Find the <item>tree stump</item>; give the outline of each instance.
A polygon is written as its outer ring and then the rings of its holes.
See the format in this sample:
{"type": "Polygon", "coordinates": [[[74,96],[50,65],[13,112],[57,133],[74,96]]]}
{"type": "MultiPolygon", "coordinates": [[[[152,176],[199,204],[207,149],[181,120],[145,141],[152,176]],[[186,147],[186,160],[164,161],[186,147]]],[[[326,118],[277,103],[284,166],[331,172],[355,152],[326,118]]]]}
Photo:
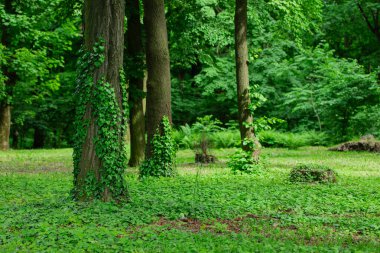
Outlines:
{"type": "Polygon", "coordinates": [[[289,180],[292,182],[298,182],[311,183],[315,182],[326,183],[335,183],[336,181],[336,173],[330,168],[325,166],[314,164],[300,164],[295,167],[294,167],[290,173],[289,180]]]}
{"type": "Polygon", "coordinates": [[[195,156],[195,162],[198,163],[203,163],[207,164],[208,163],[215,163],[216,159],[216,157],[215,156],[201,153],[196,153],[195,156]]]}

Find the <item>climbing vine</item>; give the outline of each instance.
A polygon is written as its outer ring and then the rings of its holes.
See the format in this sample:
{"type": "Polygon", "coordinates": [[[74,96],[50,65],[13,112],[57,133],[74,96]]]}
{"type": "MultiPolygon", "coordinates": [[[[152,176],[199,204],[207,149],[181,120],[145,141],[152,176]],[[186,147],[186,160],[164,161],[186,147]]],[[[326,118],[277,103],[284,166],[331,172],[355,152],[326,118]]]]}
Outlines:
{"type": "Polygon", "coordinates": [[[74,167],[74,186],[73,193],[74,197],[79,199],[104,198],[104,192],[108,191],[110,196],[115,199],[127,197],[127,188],[123,175],[126,164],[126,155],[124,141],[124,137],[126,126],[124,121],[127,117],[128,109],[126,88],[124,74],[121,69],[120,76],[121,83],[120,87],[123,100],[121,105],[119,105],[114,88],[102,76],[98,80],[94,80],[94,72],[104,63],[104,41],[101,40],[94,45],[92,50],[81,49],[81,56],[78,62],[78,68],[77,89],[76,93],[77,101],[77,107],[75,124],[76,132],[74,139],[74,151],[73,155],[74,167]],[[94,123],[96,127],[96,134],[93,140],[97,157],[100,161],[100,167],[98,171],[94,168],[80,168],[80,163],[90,123],[90,118],[95,118],[94,123]],[[86,169],[87,172],[84,179],[80,179],[79,176],[81,169],[86,169]]]}
{"type": "Polygon", "coordinates": [[[175,142],[172,136],[172,129],[168,117],[164,116],[152,140],[152,156],[148,159],[144,161],[140,168],[140,178],[151,176],[156,177],[170,177],[175,175],[175,159],[177,147],[175,142]]]}

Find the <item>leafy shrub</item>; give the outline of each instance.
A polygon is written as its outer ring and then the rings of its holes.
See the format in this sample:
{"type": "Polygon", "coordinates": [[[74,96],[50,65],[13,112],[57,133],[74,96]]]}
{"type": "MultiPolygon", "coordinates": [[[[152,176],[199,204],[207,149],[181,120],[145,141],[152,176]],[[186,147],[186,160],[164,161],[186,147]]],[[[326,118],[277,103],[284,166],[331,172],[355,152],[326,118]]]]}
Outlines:
{"type": "Polygon", "coordinates": [[[212,115],[206,115],[206,116],[197,118],[197,122],[195,122],[191,127],[187,124],[180,126],[179,129],[174,131],[173,137],[179,148],[188,149],[200,149],[205,148],[205,144],[208,148],[230,148],[239,146],[240,136],[239,130],[236,129],[237,122],[229,122],[227,125],[230,127],[228,129],[221,127],[222,123],[218,119],[214,119],[212,115]]]}
{"type": "Polygon", "coordinates": [[[315,132],[295,133],[285,133],[273,131],[263,131],[258,134],[259,142],[265,147],[273,147],[286,148],[295,149],[304,146],[313,146],[328,145],[329,143],[326,134],[322,133],[315,132]]]}
{"type": "MultiPolygon", "coordinates": [[[[239,147],[240,143],[240,134],[238,130],[234,130],[222,129],[222,130],[215,132],[209,134],[207,138],[208,138],[210,148],[228,148],[239,147]]],[[[192,130],[190,126],[186,125],[185,126],[181,126],[181,128],[173,131],[173,137],[175,141],[179,148],[184,149],[194,149],[196,144],[200,142],[201,134],[196,133],[192,130]]]]}
{"type": "Polygon", "coordinates": [[[182,127],[181,125],[179,130],[174,130],[173,133],[173,138],[179,148],[186,149],[192,149],[198,137],[197,136],[192,130],[190,126],[187,124],[183,126],[182,127]]]}
{"type": "Polygon", "coordinates": [[[371,134],[377,137],[378,138],[380,138],[380,104],[379,104],[375,106],[364,106],[360,107],[358,113],[355,114],[352,118],[350,122],[350,127],[349,131],[351,136],[359,135],[359,136],[367,134],[371,134]]]}
{"type": "Polygon", "coordinates": [[[214,133],[210,136],[210,140],[213,147],[218,148],[228,148],[239,147],[240,145],[240,134],[238,130],[226,130],[222,131],[219,131],[214,133]]]}
{"type": "Polygon", "coordinates": [[[170,123],[168,117],[164,116],[157,131],[152,140],[152,157],[144,161],[140,167],[140,178],[151,176],[156,177],[167,177],[174,176],[175,172],[174,166],[177,146],[172,136],[172,131],[170,123]]]}
{"type": "Polygon", "coordinates": [[[326,166],[315,164],[299,164],[292,169],[290,173],[289,180],[292,182],[319,182],[323,183],[336,182],[336,173],[330,168],[326,166]]]}
{"type": "Polygon", "coordinates": [[[256,161],[252,155],[252,151],[245,151],[241,149],[240,149],[234,153],[230,158],[228,162],[228,167],[231,168],[232,172],[235,174],[240,173],[253,174],[257,173],[263,168],[263,164],[258,161],[256,161]]]}

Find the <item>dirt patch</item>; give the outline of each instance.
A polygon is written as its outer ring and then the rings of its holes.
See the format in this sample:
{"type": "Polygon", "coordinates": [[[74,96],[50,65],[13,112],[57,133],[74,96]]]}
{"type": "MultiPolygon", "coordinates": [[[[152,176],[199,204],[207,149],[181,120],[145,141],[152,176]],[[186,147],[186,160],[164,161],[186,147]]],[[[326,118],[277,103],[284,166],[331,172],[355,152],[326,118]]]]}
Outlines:
{"type": "MultiPolygon", "coordinates": [[[[250,219],[261,220],[277,220],[279,219],[269,216],[260,216],[252,214],[247,215],[242,217],[238,217],[234,219],[217,219],[213,220],[203,221],[197,219],[189,218],[185,218],[177,220],[170,220],[162,217],[157,221],[149,225],[148,226],[159,227],[164,229],[162,230],[168,230],[175,229],[194,233],[198,233],[202,231],[206,231],[211,232],[215,234],[238,233],[243,233],[247,234],[251,231],[245,227],[246,220],[250,219]]],[[[297,227],[295,225],[285,226],[280,225],[278,222],[274,222],[271,226],[274,228],[278,228],[282,230],[297,230],[297,227]]],[[[141,226],[139,227],[135,227],[127,231],[130,235],[134,233],[142,228],[147,226],[141,226]]]]}
{"type": "Polygon", "coordinates": [[[18,164],[8,164],[0,165],[0,173],[10,173],[31,174],[46,173],[65,172],[71,172],[72,168],[68,166],[63,163],[50,163],[42,164],[39,166],[29,163],[22,163],[18,164]]]}

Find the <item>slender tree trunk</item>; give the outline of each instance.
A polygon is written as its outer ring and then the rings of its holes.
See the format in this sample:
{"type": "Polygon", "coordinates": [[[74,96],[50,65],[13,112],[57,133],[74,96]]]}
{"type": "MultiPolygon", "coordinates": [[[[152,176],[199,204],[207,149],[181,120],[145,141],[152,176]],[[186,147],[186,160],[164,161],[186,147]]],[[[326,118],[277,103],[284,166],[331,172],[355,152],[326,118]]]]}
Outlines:
{"type": "Polygon", "coordinates": [[[142,160],[144,160],[145,145],[145,119],[143,107],[144,91],[144,67],[142,39],[142,29],[140,21],[140,11],[139,0],[128,0],[128,5],[126,9],[128,20],[126,37],[127,53],[127,66],[126,66],[129,79],[129,85],[130,125],[130,155],[129,166],[134,167],[139,165],[142,160]]]}
{"type": "Polygon", "coordinates": [[[45,137],[46,137],[44,129],[41,129],[43,128],[37,126],[37,127],[34,128],[34,137],[33,148],[36,149],[43,148],[44,146],[45,141],[45,137]]]}
{"type": "Polygon", "coordinates": [[[370,18],[368,14],[365,11],[362,5],[358,2],[357,1],[357,5],[361,14],[365,21],[370,31],[374,34],[378,41],[379,43],[380,41],[380,31],[379,14],[380,10],[376,9],[377,10],[370,10],[369,13],[372,18],[370,18]]]}
{"type": "Polygon", "coordinates": [[[84,122],[81,129],[77,129],[77,134],[81,131],[85,131],[85,137],[82,143],[80,142],[75,145],[74,154],[74,193],[76,198],[80,200],[89,200],[95,198],[100,198],[104,201],[123,198],[127,196],[126,186],[123,177],[124,167],[121,161],[125,156],[123,142],[124,138],[123,127],[123,120],[119,114],[123,114],[122,89],[120,79],[120,71],[123,65],[124,33],[124,23],[125,5],[124,0],[85,0],[84,11],[85,26],[84,31],[84,46],[86,50],[92,51],[96,43],[102,43],[104,60],[100,67],[96,67],[92,75],[93,86],[90,90],[84,89],[81,95],[92,94],[85,107],[81,122],[84,122]],[[118,108],[119,112],[110,116],[114,122],[103,122],[102,126],[98,124],[102,118],[110,117],[108,109],[114,105],[118,108]],[[107,83],[111,86],[113,101],[104,101],[99,97],[108,97],[107,83]],[[104,143],[104,139],[111,135],[113,138],[104,143]],[[89,189],[94,192],[88,193],[89,189]]]}
{"type": "Polygon", "coordinates": [[[13,149],[17,149],[19,146],[19,133],[17,129],[13,129],[12,132],[12,147],[13,149]]]}
{"type": "Polygon", "coordinates": [[[10,107],[8,104],[4,103],[0,103],[0,150],[8,150],[9,148],[10,124],[11,126],[11,112],[10,107]]]}
{"type": "Polygon", "coordinates": [[[235,47],[236,69],[237,90],[238,100],[238,114],[242,149],[247,151],[251,148],[243,143],[245,139],[253,140],[255,145],[254,157],[258,160],[260,144],[255,136],[252,126],[253,118],[249,110],[250,99],[249,92],[249,83],[248,60],[247,33],[247,0],[236,0],[235,19],[235,47]]]}
{"type": "Polygon", "coordinates": [[[166,115],[171,120],[171,92],[170,69],[170,63],[168,45],[167,29],[166,24],[164,4],[164,0],[144,0],[144,23],[147,36],[146,51],[148,75],[147,86],[147,102],[146,106],[147,124],[146,123],[147,129],[148,141],[146,151],[146,157],[150,158],[152,154],[151,140],[156,132],[162,119],[166,115]]]}

